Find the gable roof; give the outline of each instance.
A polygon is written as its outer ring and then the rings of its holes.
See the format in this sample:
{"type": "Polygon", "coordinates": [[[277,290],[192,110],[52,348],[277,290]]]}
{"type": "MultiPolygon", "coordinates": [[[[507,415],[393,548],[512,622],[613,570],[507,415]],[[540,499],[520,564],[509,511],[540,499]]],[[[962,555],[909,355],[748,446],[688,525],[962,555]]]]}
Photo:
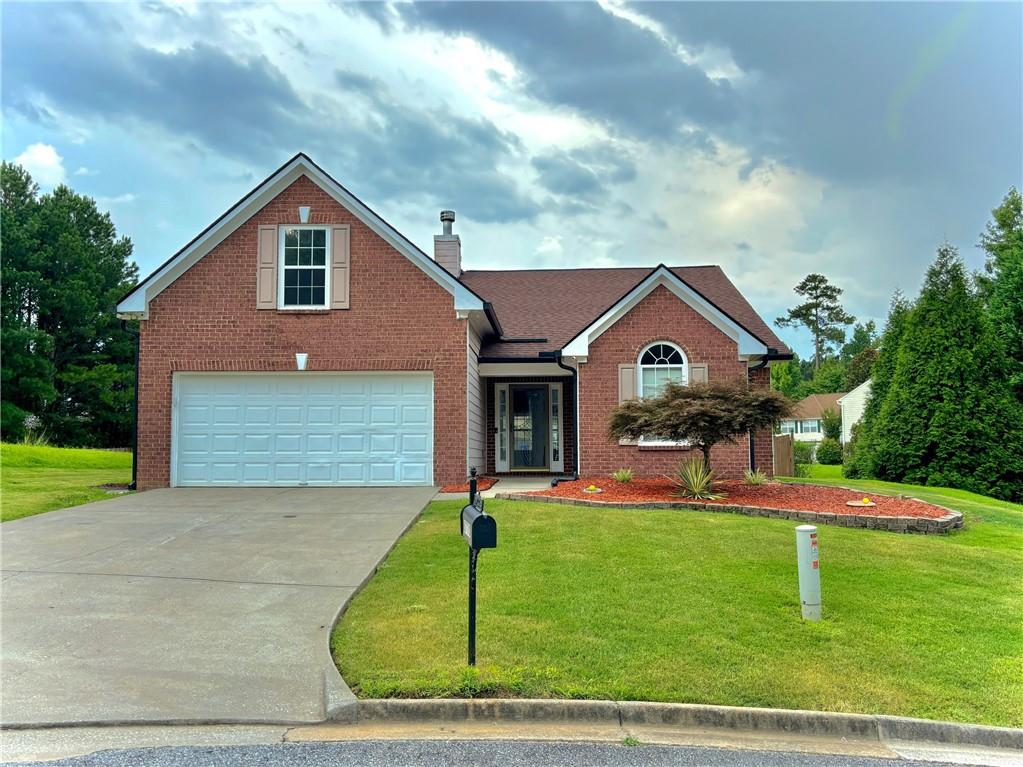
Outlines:
{"type": "Polygon", "coordinates": [[[359,219],[400,253],[404,255],[453,296],[456,311],[485,310],[482,298],[448,272],[303,153],[298,153],[257,186],[124,296],[117,304],[118,315],[147,316],[149,302],[293,182],[304,175],[359,219]]]}
{"type": "Polygon", "coordinates": [[[821,418],[826,410],[839,411],[838,401],[846,395],[845,391],[837,393],[812,394],[801,400],[796,404],[792,419],[814,419],[821,418]]]}
{"type": "Polygon", "coordinates": [[[646,267],[485,271],[466,271],[460,280],[491,303],[504,328],[504,339],[492,339],[481,348],[480,356],[486,358],[535,358],[539,353],[559,350],[617,306],[645,281],[662,269],[670,273],[721,314],[765,347],[776,350],[779,355],[789,355],[789,350],[739,292],[718,266],[646,267]],[[505,340],[509,338],[537,339],[524,343],[505,340]]]}

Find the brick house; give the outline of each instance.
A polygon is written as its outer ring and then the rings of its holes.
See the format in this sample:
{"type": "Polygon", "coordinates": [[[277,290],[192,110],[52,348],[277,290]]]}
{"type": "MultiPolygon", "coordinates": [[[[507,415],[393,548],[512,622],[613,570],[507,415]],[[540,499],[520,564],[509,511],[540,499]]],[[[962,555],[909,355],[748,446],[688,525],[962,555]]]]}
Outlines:
{"type": "MultiPolygon", "coordinates": [[[[788,351],[717,266],[546,270],[462,271],[460,238],[451,232],[454,213],[442,212],[443,233],[436,236],[431,259],[308,158],[299,153],[127,294],[117,306],[118,317],[140,320],[136,481],[140,489],[189,485],[354,485],[439,484],[462,480],[471,465],[488,473],[597,474],[628,465],[639,475],[664,472],[690,452],[685,446],[655,440],[610,444],[604,434],[608,414],[621,400],[654,392],[663,381],[741,378],[753,386],[769,386],[769,362],[789,358],[788,351]]],[[[727,477],[751,466],[772,470],[771,436],[768,431],[713,450],[712,462],[727,477]]]]}

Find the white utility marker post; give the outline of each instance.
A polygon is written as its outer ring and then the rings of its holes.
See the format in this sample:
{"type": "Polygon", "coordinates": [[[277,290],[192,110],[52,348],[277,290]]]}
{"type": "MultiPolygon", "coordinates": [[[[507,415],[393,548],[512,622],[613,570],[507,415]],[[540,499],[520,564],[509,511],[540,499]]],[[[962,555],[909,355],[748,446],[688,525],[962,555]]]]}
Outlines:
{"type": "Polygon", "coordinates": [[[819,559],[819,552],[816,526],[810,525],[801,525],[796,528],[797,555],[799,587],[802,617],[806,620],[817,621],[821,619],[821,597],[819,559]]]}

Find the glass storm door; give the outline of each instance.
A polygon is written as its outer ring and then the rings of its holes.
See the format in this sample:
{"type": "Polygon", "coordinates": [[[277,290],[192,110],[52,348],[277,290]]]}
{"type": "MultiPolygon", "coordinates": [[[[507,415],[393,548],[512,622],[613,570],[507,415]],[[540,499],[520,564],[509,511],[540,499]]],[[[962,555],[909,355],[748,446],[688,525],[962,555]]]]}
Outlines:
{"type": "Polygon", "coordinates": [[[511,469],[547,469],[549,453],[549,413],[548,386],[512,385],[510,389],[511,419],[511,469]]]}

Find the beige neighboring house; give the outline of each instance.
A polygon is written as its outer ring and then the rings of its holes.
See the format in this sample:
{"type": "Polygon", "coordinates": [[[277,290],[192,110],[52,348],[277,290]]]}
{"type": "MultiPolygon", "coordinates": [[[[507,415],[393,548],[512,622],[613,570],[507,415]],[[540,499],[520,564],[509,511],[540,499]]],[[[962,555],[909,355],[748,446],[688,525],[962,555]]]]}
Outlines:
{"type": "Polygon", "coordinates": [[[853,426],[861,420],[871,391],[871,381],[869,379],[838,399],[842,421],[842,427],[841,440],[842,444],[847,444],[851,439],[853,426]]]}
{"type": "Polygon", "coordinates": [[[816,443],[824,439],[822,415],[828,410],[840,412],[839,401],[846,393],[837,393],[813,394],[798,402],[792,418],[780,421],[779,434],[792,434],[796,441],[812,442],[816,443]]]}

